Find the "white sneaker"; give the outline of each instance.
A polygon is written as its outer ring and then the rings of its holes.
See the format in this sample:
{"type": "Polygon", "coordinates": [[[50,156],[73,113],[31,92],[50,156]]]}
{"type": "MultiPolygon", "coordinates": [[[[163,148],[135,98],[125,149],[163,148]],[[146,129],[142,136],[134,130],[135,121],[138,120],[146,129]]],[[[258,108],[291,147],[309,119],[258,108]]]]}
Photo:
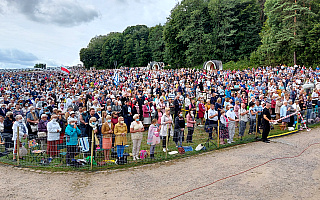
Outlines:
{"type": "Polygon", "coordinates": [[[136,156],[136,160],[139,160],[140,159],[139,156],[136,156]]]}
{"type": "Polygon", "coordinates": [[[166,152],[166,148],[163,148],[163,152],[166,152]]]}
{"type": "Polygon", "coordinates": [[[134,157],[133,155],[133,161],[137,160],[136,159],[135,155],[134,157]]]}

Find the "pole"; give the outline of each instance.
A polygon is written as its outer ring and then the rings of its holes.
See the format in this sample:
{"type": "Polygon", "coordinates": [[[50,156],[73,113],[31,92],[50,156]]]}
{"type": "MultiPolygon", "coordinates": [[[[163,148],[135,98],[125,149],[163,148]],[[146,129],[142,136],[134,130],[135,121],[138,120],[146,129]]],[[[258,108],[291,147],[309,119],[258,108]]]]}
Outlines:
{"type": "Polygon", "coordinates": [[[220,130],[219,126],[220,124],[220,120],[218,120],[218,128],[217,126],[218,134],[217,142],[218,140],[217,145],[219,149],[220,141],[220,130]]]}
{"type": "Polygon", "coordinates": [[[168,123],[167,125],[167,130],[166,143],[166,158],[167,160],[168,150],[168,144],[169,136],[168,138],[169,132],[168,123]]]}
{"type": "MultiPolygon", "coordinates": [[[[294,23],[294,39],[296,36],[296,24],[297,20],[296,15],[297,15],[297,11],[295,9],[294,23]]],[[[296,65],[296,48],[294,51],[294,65],[296,65]]],[[[295,0],[295,6],[297,4],[297,0],[295,0]]]]}
{"type": "Polygon", "coordinates": [[[93,155],[94,141],[94,129],[92,130],[92,134],[91,149],[91,156],[90,160],[91,158],[90,162],[91,166],[90,165],[90,170],[92,170],[93,166],[93,155]]]}
{"type": "Polygon", "coordinates": [[[19,136],[20,138],[19,131],[19,126],[17,126],[17,143],[16,141],[17,149],[17,165],[19,165],[20,154],[19,150],[20,152],[20,140],[19,136]]]}
{"type": "Polygon", "coordinates": [[[258,136],[257,134],[258,134],[257,130],[258,132],[258,112],[256,115],[256,134],[255,134],[257,139],[258,136]]]}

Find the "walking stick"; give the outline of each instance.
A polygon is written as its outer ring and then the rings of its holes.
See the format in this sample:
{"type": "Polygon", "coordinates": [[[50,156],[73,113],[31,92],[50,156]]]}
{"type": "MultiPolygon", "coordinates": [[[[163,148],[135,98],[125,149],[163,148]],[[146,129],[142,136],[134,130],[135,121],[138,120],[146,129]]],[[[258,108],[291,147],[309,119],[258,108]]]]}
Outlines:
{"type": "Polygon", "coordinates": [[[17,126],[17,143],[16,141],[17,149],[17,165],[19,165],[20,154],[19,149],[20,151],[20,140],[19,136],[20,138],[19,133],[19,126],[17,126]]]}
{"type": "Polygon", "coordinates": [[[93,147],[94,143],[94,129],[92,130],[92,134],[91,149],[91,155],[90,162],[91,166],[90,164],[90,170],[92,170],[93,166],[93,151],[94,145],[93,147]]]}

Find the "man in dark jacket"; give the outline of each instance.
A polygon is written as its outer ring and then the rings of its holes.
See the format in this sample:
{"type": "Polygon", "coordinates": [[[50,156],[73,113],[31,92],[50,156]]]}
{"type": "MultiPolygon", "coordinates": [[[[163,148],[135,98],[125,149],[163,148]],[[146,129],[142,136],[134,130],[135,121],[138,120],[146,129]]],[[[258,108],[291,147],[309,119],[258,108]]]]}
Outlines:
{"type": "Polygon", "coordinates": [[[127,131],[129,134],[130,130],[130,127],[131,123],[133,120],[133,111],[131,106],[130,106],[128,101],[126,101],[124,105],[122,110],[123,112],[124,121],[127,126],[127,131]]]}
{"type": "Polygon", "coordinates": [[[13,129],[12,129],[14,121],[13,117],[13,113],[11,112],[7,112],[6,117],[4,121],[4,133],[2,135],[5,140],[5,151],[9,150],[8,149],[8,148],[12,148],[13,146],[12,135],[13,137],[13,129]]]}

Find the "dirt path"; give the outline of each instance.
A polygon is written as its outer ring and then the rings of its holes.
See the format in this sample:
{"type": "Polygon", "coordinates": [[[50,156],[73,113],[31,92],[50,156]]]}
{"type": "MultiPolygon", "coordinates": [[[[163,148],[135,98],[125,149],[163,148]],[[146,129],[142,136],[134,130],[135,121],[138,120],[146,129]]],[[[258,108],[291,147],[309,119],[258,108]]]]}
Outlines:
{"type": "MultiPolygon", "coordinates": [[[[250,168],[263,163],[273,158],[287,156],[294,156],[298,154],[311,143],[320,142],[320,129],[315,129],[310,132],[305,132],[281,138],[273,139],[270,144],[258,142],[227,149],[181,160],[129,169],[125,171],[102,172],[96,173],[76,173],[72,172],[65,174],[41,174],[27,170],[18,169],[6,166],[0,166],[0,199],[109,199],[168,199],[178,194],[250,168]]],[[[320,145],[314,145],[298,158],[273,161],[265,165],[241,175],[224,180],[207,187],[189,193],[176,199],[306,199],[320,199],[320,145]]]]}

